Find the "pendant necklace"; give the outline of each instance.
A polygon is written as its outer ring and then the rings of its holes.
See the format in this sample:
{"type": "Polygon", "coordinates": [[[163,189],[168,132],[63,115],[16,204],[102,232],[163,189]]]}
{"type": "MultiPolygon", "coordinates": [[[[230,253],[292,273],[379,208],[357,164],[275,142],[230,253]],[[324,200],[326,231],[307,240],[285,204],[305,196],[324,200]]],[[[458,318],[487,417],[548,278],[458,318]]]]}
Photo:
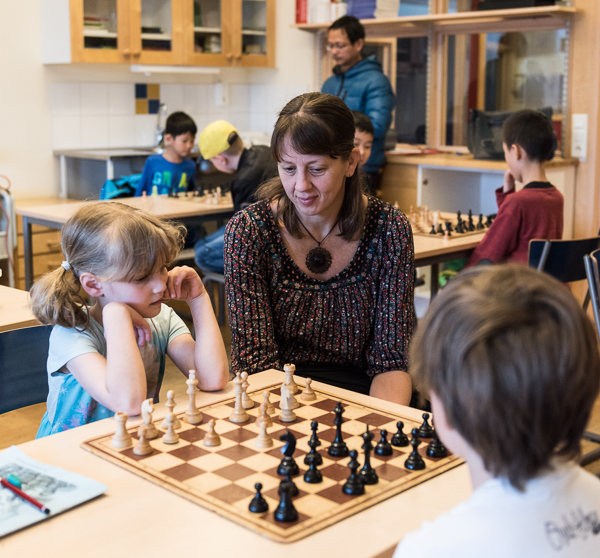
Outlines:
{"type": "Polygon", "coordinates": [[[332,263],[332,257],[330,252],[326,249],[321,247],[321,245],[337,225],[339,221],[339,216],[338,219],[330,230],[320,242],[315,239],[315,238],[306,227],[303,222],[299,219],[301,225],[312,239],[319,245],[309,251],[306,257],[305,263],[310,272],[317,274],[321,274],[328,271],[332,263]]]}

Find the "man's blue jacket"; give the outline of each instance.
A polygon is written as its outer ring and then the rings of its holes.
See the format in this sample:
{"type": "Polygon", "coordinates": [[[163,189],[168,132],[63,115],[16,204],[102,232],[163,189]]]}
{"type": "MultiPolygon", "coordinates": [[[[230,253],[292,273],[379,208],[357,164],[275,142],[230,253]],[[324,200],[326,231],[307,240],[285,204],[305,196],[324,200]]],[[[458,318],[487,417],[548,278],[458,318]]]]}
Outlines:
{"type": "Polygon", "coordinates": [[[359,111],[369,116],[374,127],[374,139],[371,156],[363,168],[366,172],[377,172],[385,161],[384,149],[385,135],[391,124],[392,112],[395,106],[395,97],[388,78],[383,74],[381,64],[372,56],[360,61],[345,73],[340,72],[338,65],[334,69],[334,75],[327,79],[322,86],[322,92],[338,96],[342,99],[351,110],[359,111]]]}

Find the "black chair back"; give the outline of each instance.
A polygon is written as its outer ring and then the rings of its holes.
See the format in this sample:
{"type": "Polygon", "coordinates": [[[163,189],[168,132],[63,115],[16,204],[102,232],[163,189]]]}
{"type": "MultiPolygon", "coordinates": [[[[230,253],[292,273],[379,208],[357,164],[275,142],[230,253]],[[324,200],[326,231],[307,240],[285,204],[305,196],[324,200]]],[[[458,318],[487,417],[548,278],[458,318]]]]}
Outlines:
{"type": "Polygon", "coordinates": [[[592,305],[597,332],[600,338],[600,286],[600,278],[598,261],[600,257],[600,250],[596,250],[584,258],[590,298],[592,305]]]}
{"type": "Polygon", "coordinates": [[[583,257],[600,248],[600,236],[582,239],[572,240],[530,240],[528,262],[530,267],[534,267],[549,274],[565,284],[586,279],[586,271],[583,257]]]}
{"type": "Polygon", "coordinates": [[[0,333],[0,415],[16,409],[46,401],[48,393],[47,363],[49,343],[49,338],[52,326],[34,326],[0,333]]]}

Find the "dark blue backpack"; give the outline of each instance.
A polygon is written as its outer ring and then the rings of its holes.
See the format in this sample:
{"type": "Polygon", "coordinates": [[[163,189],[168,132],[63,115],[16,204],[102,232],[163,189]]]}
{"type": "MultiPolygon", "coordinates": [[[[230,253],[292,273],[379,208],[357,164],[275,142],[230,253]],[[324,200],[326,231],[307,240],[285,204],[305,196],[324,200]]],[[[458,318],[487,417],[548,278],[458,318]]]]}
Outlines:
{"type": "Polygon", "coordinates": [[[117,198],[131,197],[135,196],[136,190],[139,182],[140,182],[142,174],[141,173],[127,176],[124,176],[117,180],[107,180],[102,187],[100,192],[99,199],[102,200],[119,199],[117,198]]]}

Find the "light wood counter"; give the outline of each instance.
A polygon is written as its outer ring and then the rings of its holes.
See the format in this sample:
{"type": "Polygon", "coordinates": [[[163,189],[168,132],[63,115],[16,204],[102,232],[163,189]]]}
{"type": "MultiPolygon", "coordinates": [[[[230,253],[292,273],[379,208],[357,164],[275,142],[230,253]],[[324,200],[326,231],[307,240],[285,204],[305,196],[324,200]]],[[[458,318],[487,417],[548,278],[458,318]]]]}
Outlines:
{"type": "Polygon", "coordinates": [[[29,296],[28,292],[4,286],[0,286],[0,332],[40,325],[39,321],[35,317],[32,312],[29,305],[29,296]]]}

